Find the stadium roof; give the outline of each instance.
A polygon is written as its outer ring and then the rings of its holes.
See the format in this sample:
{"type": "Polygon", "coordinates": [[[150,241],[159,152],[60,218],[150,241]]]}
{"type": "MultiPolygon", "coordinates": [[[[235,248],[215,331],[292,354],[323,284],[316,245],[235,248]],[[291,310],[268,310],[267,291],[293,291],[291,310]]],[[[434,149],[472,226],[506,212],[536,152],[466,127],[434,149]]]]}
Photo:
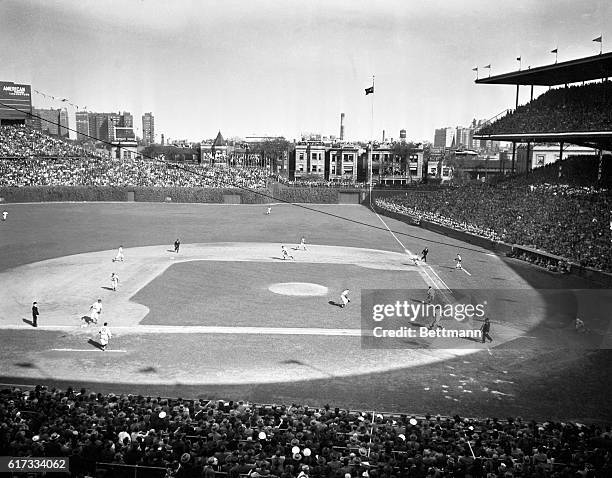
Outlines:
{"type": "Polygon", "coordinates": [[[539,85],[550,86],[566,84],[612,77],[612,52],[538,67],[532,69],[516,71],[479,79],[475,81],[478,84],[505,84],[528,85],[539,85]]]}
{"type": "Polygon", "coordinates": [[[490,140],[511,142],[524,143],[530,142],[535,143],[553,142],[558,143],[562,142],[575,144],[588,147],[607,150],[612,150],[612,132],[608,131],[596,132],[587,131],[589,132],[562,132],[540,133],[505,133],[486,135],[488,134],[475,134],[473,139],[482,140],[490,140]]]}

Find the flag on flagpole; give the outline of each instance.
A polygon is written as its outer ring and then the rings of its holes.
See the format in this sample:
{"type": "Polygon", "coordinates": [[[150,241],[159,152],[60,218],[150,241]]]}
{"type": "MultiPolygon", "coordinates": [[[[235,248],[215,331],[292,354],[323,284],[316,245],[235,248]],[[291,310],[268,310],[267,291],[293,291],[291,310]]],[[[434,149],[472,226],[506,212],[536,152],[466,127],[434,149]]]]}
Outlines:
{"type": "Polygon", "coordinates": [[[373,94],[374,92],[374,86],[372,86],[365,89],[365,94],[366,96],[370,94],[373,94]]]}
{"type": "Polygon", "coordinates": [[[558,53],[558,49],[556,47],[553,51],[552,49],[550,53],[556,53],[554,54],[558,53]]]}
{"type": "Polygon", "coordinates": [[[486,68],[491,69],[491,64],[489,64],[485,66],[482,68],[486,68]]]}
{"type": "Polygon", "coordinates": [[[521,61],[521,57],[520,56],[515,59],[520,62],[521,61]]]}
{"type": "Polygon", "coordinates": [[[600,34],[600,36],[592,40],[592,41],[601,43],[602,41],[602,37],[600,34]]]}
{"type": "Polygon", "coordinates": [[[478,67],[476,67],[471,70],[473,71],[478,71],[478,67]]]}

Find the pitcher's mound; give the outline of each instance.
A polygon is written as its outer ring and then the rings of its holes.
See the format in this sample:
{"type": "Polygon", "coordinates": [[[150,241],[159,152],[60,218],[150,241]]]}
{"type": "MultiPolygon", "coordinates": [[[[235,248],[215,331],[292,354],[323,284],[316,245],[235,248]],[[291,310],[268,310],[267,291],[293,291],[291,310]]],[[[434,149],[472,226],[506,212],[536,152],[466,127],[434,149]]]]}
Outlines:
{"type": "Polygon", "coordinates": [[[298,282],[292,282],[288,283],[277,283],[269,286],[269,290],[274,293],[283,295],[300,296],[325,296],[328,292],[328,288],[319,284],[298,282]]]}

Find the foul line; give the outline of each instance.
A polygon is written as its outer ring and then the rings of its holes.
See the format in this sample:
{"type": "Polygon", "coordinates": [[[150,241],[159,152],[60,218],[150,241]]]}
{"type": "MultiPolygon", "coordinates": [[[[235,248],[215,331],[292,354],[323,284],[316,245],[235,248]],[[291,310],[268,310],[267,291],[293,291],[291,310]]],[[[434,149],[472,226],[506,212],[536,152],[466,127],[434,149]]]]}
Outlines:
{"type": "Polygon", "coordinates": [[[120,350],[108,349],[104,351],[101,350],[96,348],[84,349],[73,349],[66,348],[62,349],[50,349],[51,351],[64,352],[93,352],[114,353],[127,353],[127,351],[125,350],[120,350]]]}
{"type": "MultiPolygon", "coordinates": [[[[433,269],[429,264],[425,264],[422,268],[422,270],[432,283],[438,287],[439,289],[443,288],[449,291],[451,290],[448,286],[433,269]],[[436,282],[427,272],[426,268],[428,268],[436,277],[439,282],[442,286],[441,288],[436,282]]],[[[392,234],[393,238],[397,241],[404,251],[414,257],[414,254],[408,250],[389,227],[379,214],[373,209],[372,210],[376,215],[388,231],[392,234]]]]}

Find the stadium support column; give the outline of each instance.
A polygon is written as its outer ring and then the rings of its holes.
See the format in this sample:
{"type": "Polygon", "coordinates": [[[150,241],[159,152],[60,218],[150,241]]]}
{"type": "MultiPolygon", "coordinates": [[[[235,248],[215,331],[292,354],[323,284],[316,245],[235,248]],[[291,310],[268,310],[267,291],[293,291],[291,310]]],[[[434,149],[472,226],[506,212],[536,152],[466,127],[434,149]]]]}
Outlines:
{"type": "Polygon", "coordinates": [[[514,174],[515,170],[515,166],[516,148],[516,142],[514,141],[512,141],[512,156],[511,173],[514,174]]]}
{"type": "Polygon", "coordinates": [[[597,183],[601,183],[603,167],[603,155],[601,147],[598,151],[598,164],[597,183]]]}
{"type": "Polygon", "coordinates": [[[526,158],[525,169],[526,167],[525,172],[527,173],[530,171],[531,167],[531,162],[530,158],[531,152],[531,144],[528,140],[527,145],[526,158]]]}
{"type": "Polygon", "coordinates": [[[562,176],[562,167],[563,151],[564,143],[562,142],[560,142],[560,150],[558,162],[558,178],[560,179],[562,176]]]}
{"type": "Polygon", "coordinates": [[[516,94],[515,105],[515,109],[518,108],[519,96],[519,85],[517,82],[516,89],[516,94]]]}

